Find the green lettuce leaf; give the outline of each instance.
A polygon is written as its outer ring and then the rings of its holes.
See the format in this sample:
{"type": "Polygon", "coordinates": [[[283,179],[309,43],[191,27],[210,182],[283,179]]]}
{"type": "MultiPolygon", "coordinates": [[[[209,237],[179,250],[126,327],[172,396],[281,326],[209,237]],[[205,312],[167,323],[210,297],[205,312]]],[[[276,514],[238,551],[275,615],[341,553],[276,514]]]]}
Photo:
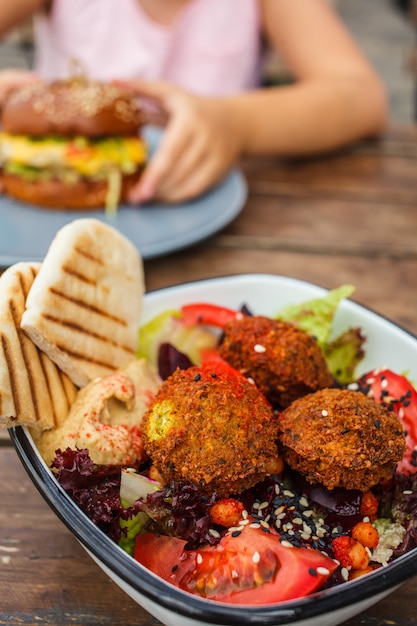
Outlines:
{"type": "Polygon", "coordinates": [[[290,305],[279,312],[277,319],[293,323],[306,332],[315,337],[323,351],[329,370],[335,379],[342,384],[348,384],[354,380],[356,368],[364,356],[364,348],[365,339],[359,328],[350,328],[341,333],[338,337],[331,339],[334,318],[341,300],[350,297],[354,290],[352,285],[346,284],[328,292],[325,296],[306,301],[298,305],[290,305]]]}
{"type": "Polygon", "coordinates": [[[352,285],[346,284],[328,292],[325,296],[313,299],[297,305],[290,305],[281,310],[276,317],[283,321],[291,322],[309,334],[315,337],[320,346],[323,347],[329,339],[332,331],[333,320],[340,301],[351,296],[355,289],[352,285]]]}
{"type": "Polygon", "coordinates": [[[365,354],[363,347],[365,340],[360,328],[349,328],[333,340],[328,342],[323,348],[324,355],[330,372],[336,380],[342,384],[348,384],[356,379],[355,372],[357,367],[363,358],[365,354]]]}

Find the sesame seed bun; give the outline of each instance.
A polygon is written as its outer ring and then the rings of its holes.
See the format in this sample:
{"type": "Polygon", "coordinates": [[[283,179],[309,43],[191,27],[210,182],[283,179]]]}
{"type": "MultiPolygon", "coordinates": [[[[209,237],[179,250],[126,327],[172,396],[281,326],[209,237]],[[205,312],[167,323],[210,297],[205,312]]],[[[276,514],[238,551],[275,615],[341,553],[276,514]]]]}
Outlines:
{"type": "Polygon", "coordinates": [[[126,202],[128,192],[139,179],[147,157],[147,146],[139,132],[144,121],[140,104],[132,92],[117,85],[76,78],[65,81],[44,82],[33,83],[13,91],[6,100],[2,111],[0,141],[1,182],[3,191],[12,198],[47,208],[79,210],[97,208],[115,209],[119,203],[126,202]]]}
{"type": "Polygon", "coordinates": [[[108,135],[127,135],[137,133],[143,122],[142,109],[132,93],[116,85],[77,78],[66,81],[56,81],[49,83],[32,83],[12,92],[4,104],[1,123],[4,132],[15,134],[38,136],[53,134],[64,136],[81,135],[87,137],[96,137],[108,135]]]}

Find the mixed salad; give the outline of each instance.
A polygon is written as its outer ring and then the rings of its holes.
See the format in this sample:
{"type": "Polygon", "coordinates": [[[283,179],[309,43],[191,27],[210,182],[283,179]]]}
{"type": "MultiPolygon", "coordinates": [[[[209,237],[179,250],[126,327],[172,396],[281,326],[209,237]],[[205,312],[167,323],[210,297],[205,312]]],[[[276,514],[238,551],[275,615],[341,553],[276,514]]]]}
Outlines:
{"type": "MultiPolygon", "coordinates": [[[[279,311],[275,317],[292,323],[315,337],[322,350],[336,387],[362,392],[395,413],[404,428],[406,451],[389,481],[385,480],[365,491],[340,488],[327,489],[321,484],[308,482],[304,476],[283,463],[254,486],[227,497],[204,493],[191,481],[163,482],[149,459],[138,467],[98,466],[93,463],[87,449],[58,449],[51,468],[60,484],[98,527],[135,559],[169,582],[189,592],[221,602],[251,604],[274,603],[306,595],[316,590],[333,586],[385,566],[417,545],[417,390],[404,374],[381,368],[357,377],[355,373],[365,353],[366,340],[360,328],[349,328],[336,338],[332,336],[333,319],[341,299],[350,297],[353,287],[343,286],[322,297],[279,311]]],[[[176,369],[216,362],[216,353],[225,323],[242,315],[253,315],[244,307],[238,311],[207,303],[194,303],[160,314],[141,328],[138,357],[145,358],[157,368],[162,380],[167,380],[176,369]]]]}

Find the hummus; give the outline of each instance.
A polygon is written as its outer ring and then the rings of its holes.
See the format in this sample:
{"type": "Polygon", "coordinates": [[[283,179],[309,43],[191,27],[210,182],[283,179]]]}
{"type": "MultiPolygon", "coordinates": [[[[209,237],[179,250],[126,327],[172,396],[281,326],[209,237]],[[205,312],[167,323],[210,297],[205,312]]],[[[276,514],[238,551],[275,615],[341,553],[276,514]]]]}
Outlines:
{"type": "Polygon", "coordinates": [[[88,449],[90,458],[97,464],[134,465],[142,461],[146,458],[142,438],[142,418],[152,402],[161,384],[160,378],[145,359],[135,359],[128,367],[121,371],[104,378],[94,380],[79,391],[66,419],[58,428],[43,432],[36,441],[39,451],[46,463],[50,465],[55,456],[55,450],[69,448],[88,449]]]}

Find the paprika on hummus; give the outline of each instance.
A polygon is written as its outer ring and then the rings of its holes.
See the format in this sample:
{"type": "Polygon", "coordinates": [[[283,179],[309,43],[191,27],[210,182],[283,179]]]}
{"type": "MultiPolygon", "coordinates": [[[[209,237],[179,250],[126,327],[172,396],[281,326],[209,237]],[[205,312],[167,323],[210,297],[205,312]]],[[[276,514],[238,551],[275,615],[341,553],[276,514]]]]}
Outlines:
{"type": "Polygon", "coordinates": [[[142,462],[146,458],[142,437],[142,418],[153,401],[161,383],[160,378],[145,359],[135,359],[123,370],[107,377],[94,380],[79,391],[66,419],[58,428],[40,433],[36,442],[42,457],[49,466],[53,460],[57,449],[75,448],[82,449],[87,448],[91,459],[97,464],[129,465],[142,462]]]}

